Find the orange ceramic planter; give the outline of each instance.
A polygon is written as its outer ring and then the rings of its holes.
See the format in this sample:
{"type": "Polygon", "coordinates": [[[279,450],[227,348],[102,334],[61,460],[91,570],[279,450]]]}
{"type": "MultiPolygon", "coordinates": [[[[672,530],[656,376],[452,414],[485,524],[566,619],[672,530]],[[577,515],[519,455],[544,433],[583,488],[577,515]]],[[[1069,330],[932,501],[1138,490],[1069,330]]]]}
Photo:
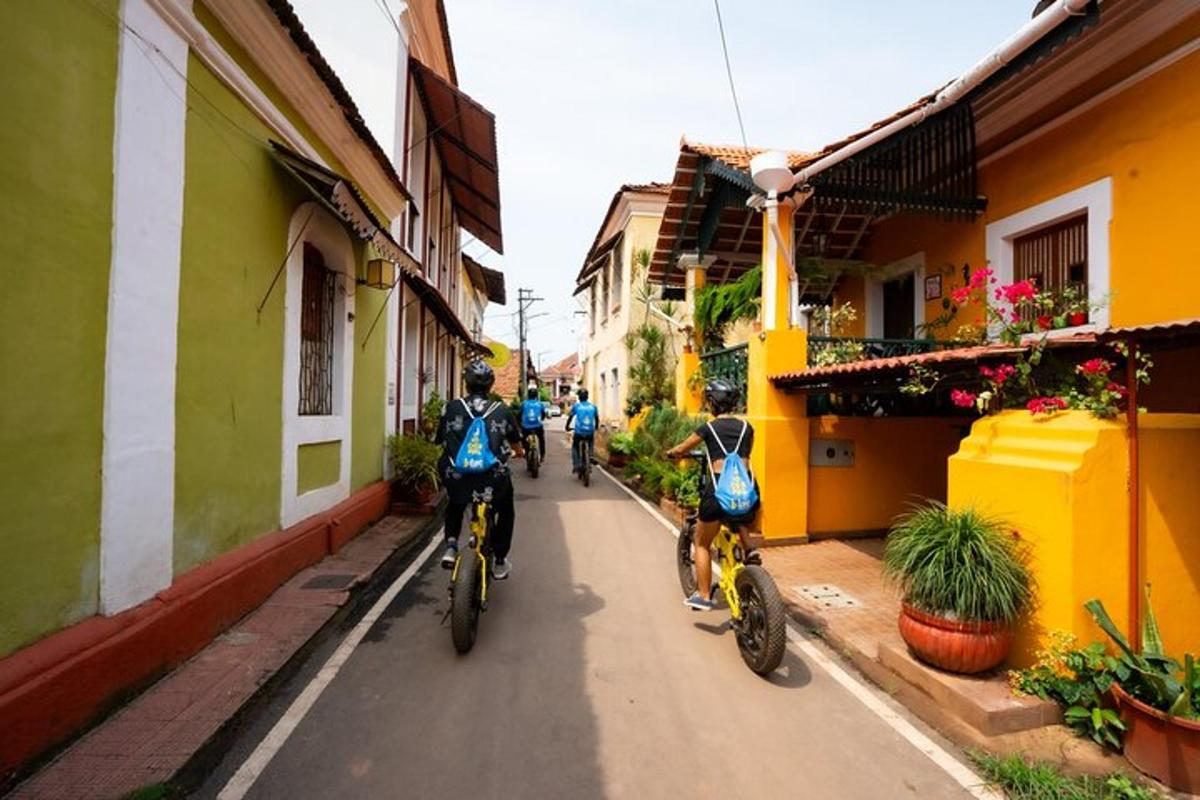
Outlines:
{"type": "Polygon", "coordinates": [[[1165,713],[1151,707],[1127,694],[1119,686],[1113,685],[1113,694],[1127,728],[1124,737],[1124,755],[1136,768],[1174,789],[1200,795],[1200,723],[1169,716],[1165,713]]]}
{"type": "Polygon", "coordinates": [[[917,658],[938,668],[957,673],[972,674],[987,671],[1000,665],[1008,655],[1012,644],[1012,632],[1008,626],[998,623],[981,623],[950,620],[924,612],[904,602],[899,618],[899,629],[902,637],[917,658]]]}

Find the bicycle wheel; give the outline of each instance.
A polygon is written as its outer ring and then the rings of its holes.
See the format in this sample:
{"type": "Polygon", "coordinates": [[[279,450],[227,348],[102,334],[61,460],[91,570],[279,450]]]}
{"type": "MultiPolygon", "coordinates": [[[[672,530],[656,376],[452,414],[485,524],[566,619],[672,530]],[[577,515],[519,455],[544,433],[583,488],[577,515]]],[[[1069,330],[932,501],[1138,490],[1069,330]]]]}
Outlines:
{"type": "Polygon", "coordinates": [[[473,550],[463,552],[455,579],[453,589],[451,613],[451,628],[452,638],[456,651],[463,655],[471,650],[476,638],[481,607],[481,562],[473,550]]]}
{"type": "Polygon", "coordinates": [[[751,670],[760,675],[767,675],[778,667],[782,659],[786,643],[786,623],[784,607],[774,580],[761,566],[749,565],[739,572],[735,581],[735,586],[738,593],[742,614],[737,633],[738,646],[744,661],[751,670]]]}
{"type": "Polygon", "coordinates": [[[685,521],[680,531],[677,541],[677,565],[679,579],[685,598],[690,597],[697,588],[692,551],[695,526],[694,522],[685,521]]]}
{"type": "Polygon", "coordinates": [[[535,445],[527,451],[527,466],[531,477],[535,479],[538,477],[540,464],[540,453],[537,446],[535,445]]]}

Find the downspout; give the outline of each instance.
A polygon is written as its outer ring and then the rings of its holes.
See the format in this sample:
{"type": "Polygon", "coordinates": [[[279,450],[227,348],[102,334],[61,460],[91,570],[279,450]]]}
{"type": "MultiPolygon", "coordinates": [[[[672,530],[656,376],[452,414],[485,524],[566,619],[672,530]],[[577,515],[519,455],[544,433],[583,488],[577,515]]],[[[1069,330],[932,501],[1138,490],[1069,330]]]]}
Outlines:
{"type": "Polygon", "coordinates": [[[905,128],[915,125],[956,102],[1069,17],[1081,15],[1090,0],[1056,0],[1056,2],[1034,17],[1000,45],[940,91],[931,102],[858,139],[842,148],[794,173],[797,186],[804,187],[816,175],[836,165],[905,128]]]}
{"type": "Polygon", "coordinates": [[[1128,487],[1129,495],[1128,550],[1129,569],[1128,592],[1130,641],[1136,652],[1141,650],[1140,613],[1141,598],[1140,573],[1140,506],[1138,390],[1137,364],[1138,344],[1136,340],[1130,340],[1127,345],[1126,364],[1126,416],[1129,469],[1128,487]]]}

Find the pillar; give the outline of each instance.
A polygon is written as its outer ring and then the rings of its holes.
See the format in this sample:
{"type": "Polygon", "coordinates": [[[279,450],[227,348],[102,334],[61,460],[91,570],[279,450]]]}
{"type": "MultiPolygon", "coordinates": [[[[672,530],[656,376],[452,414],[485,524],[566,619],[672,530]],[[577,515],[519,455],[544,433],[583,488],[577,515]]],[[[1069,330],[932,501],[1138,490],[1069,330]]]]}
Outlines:
{"type": "Polygon", "coordinates": [[[767,545],[807,541],[808,468],[809,435],[805,395],[787,395],[772,385],[768,376],[804,368],[807,363],[807,333],[800,328],[791,326],[791,269],[788,256],[794,233],[794,210],[792,204],[769,201],[763,217],[763,242],[762,331],[750,340],[747,391],[747,418],[755,428],[756,436],[751,462],[759,487],[762,504],[759,527],[767,545]]]}

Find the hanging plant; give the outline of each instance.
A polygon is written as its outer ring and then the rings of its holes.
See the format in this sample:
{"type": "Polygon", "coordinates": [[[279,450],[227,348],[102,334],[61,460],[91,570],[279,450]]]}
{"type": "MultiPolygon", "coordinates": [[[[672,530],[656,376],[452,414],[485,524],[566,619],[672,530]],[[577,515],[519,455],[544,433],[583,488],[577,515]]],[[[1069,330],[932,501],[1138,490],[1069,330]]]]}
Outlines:
{"type": "Polygon", "coordinates": [[[756,266],[731,283],[706,286],[697,291],[693,315],[695,327],[702,341],[705,350],[719,349],[723,347],[725,334],[729,327],[737,322],[756,319],[759,313],[762,287],[762,266],[756,266]]]}

